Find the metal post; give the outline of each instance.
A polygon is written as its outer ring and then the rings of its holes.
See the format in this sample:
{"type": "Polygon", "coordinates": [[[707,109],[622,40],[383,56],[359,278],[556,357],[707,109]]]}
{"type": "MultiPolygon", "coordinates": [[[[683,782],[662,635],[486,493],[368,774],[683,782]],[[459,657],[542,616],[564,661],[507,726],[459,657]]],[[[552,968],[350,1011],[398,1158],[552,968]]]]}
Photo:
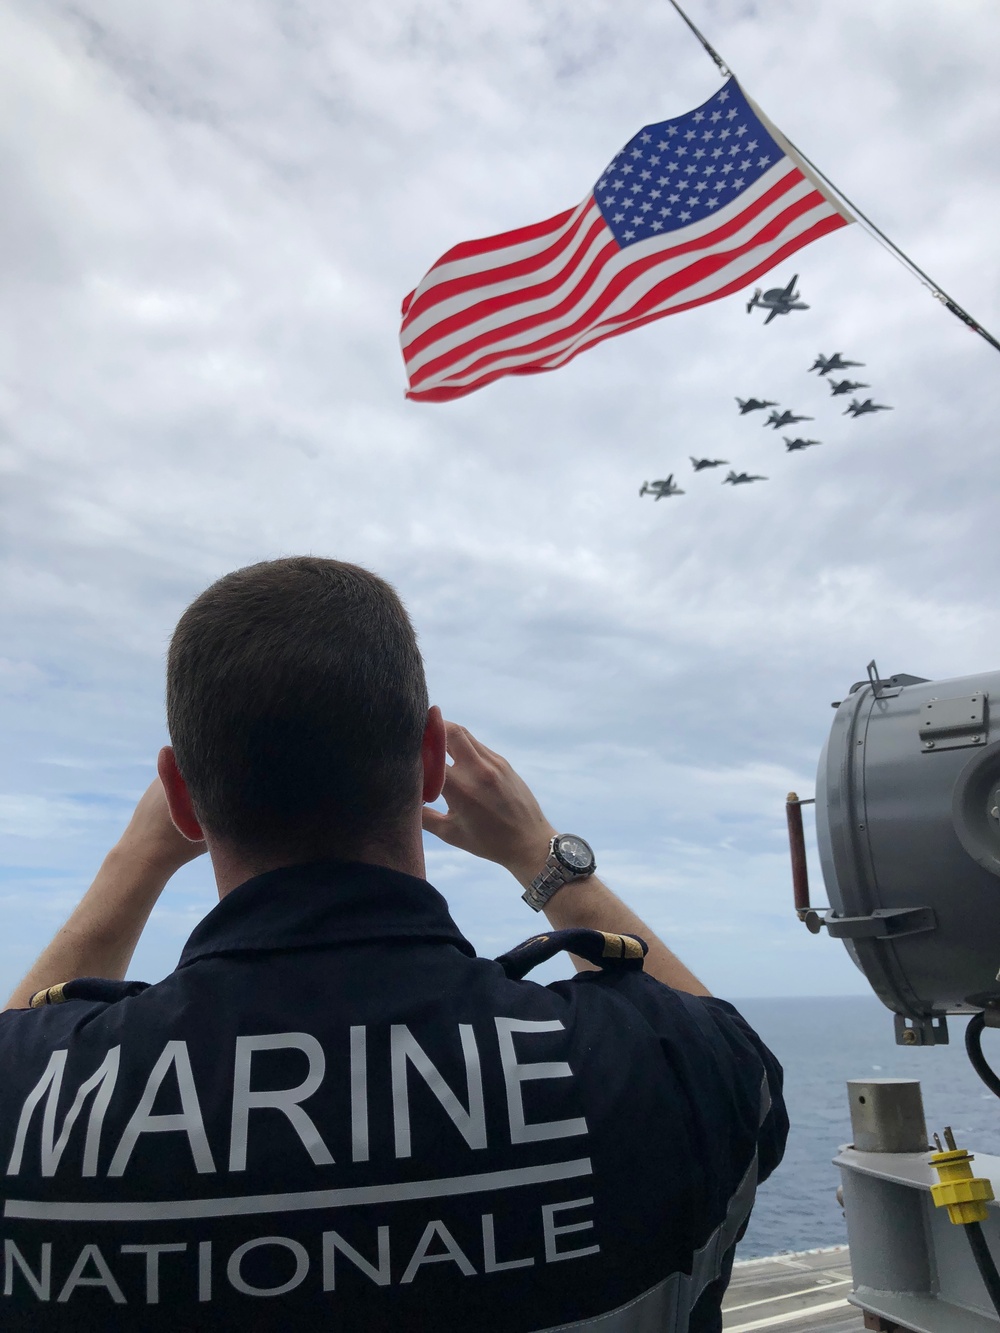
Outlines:
{"type": "Polygon", "coordinates": [[[902,1079],[879,1079],[848,1081],[847,1086],[855,1151],[879,1153],[927,1153],[929,1145],[919,1081],[902,1079]]]}

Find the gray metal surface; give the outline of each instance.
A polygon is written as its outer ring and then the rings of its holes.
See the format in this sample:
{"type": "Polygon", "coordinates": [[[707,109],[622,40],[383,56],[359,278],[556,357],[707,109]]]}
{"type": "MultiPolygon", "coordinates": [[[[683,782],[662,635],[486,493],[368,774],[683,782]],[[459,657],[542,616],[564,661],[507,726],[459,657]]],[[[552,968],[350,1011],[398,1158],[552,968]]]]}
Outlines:
{"type": "Polygon", "coordinates": [[[987,725],[987,695],[981,690],[945,697],[934,697],[921,705],[920,734],[924,751],[946,748],[964,748],[985,744],[987,725]]]}
{"type": "MultiPolygon", "coordinates": [[[[842,1174],[845,1209],[855,1285],[850,1301],[915,1333],[997,1333],[1000,1323],[992,1307],[962,1228],[950,1222],[946,1209],[934,1207],[929,1188],[938,1181],[927,1152],[908,1154],[866,1153],[846,1148],[834,1159],[842,1174]]],[[[1000,1206],[990,1202],[983,1232],[995,1257],[1000,1257],[1000,1206]]],[[[976,1154],[973,1171],[991,1180],[995,1193],[1000,1193],[1000,1158],[976,1154]]]]}
{"type": "Polygon", "coordinates": [[[863,683],[839,705],[820,763],[817,785],[817,833],[822,867],[832,912],[827,920],[885,1005],[908,1020],[900,1038],[911,1045],[947,1039],[941,1023],[932,1024],[933,1015],[970,1012],[1000,995],[1000,815],[990,814],[1000,798],[1000,725],[990,714],[991,697],[1000,720],[1000,671],[943,682],[863,683]]]}
{"type": "Polygon", "coordinates": [[[897,1078],[868,1079],[847,1082],[854,1148],[864,1152],[895,1153],[927,1152],[928,1138],[919,1081],[897,1078]]]}

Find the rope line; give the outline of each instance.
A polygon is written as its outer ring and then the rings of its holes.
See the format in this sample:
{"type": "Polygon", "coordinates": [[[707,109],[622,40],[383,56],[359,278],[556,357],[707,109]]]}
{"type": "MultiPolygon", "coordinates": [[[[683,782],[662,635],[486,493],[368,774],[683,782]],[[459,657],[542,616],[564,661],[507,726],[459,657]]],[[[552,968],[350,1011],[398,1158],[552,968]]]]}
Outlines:
{"type": "Polygon", "coordinates": [[[668,0],[675,10],[692,32],[713,61],[722,73],[725,78],[732,77],[732,72],[726,65],[718,53],[675,0],[668,0]]]}

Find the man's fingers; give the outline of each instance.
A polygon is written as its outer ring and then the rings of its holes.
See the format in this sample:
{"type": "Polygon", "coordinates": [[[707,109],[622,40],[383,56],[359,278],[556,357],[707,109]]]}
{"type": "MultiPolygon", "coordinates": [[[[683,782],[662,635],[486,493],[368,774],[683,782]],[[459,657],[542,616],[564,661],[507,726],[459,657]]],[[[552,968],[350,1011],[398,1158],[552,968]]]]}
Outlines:
{"type": "Polygon", "coordinates": [[[500,764],[504,764],[507,762],[502,755],[492,750],[482,742],[477,740],[476,743],[481,755],[490,759],[500,764]]]}
{"type": "Polygon", "coordinates": [[[449,755],[457,762],[467,761],[478,757],[478,751],[471,735],[464,727],[452,722],[446,722],[446,744],[449,755]]]}
{"type": "Polygon", "coordinates": [[[446,840],[444,830],[449,826],[449,815],[435,810],[429,806],[424,806],[422,812],[422,823],[424,830],[446,840]]]}
{"type": "Polygon", "coordinates": [[[491,750],[477,738],[466,728],[457,723],[446,723],[449,754],[455,759],[464,758],[469,759],[476,757],[481,759],[500,760],[501,756],[491,750]]]}

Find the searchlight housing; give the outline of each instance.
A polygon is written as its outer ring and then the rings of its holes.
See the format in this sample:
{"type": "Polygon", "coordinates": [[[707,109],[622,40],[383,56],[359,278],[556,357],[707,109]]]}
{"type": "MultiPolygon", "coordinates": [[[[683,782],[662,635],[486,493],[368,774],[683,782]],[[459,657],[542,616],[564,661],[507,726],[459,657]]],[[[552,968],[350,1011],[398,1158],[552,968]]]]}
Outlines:
{"type": "Polygon", "coordinates": [[[854,685],[837,710],[819,765],[815,802],[819,855],[830,907],[809,906],[799,798],[790,793],[788,809],[798,916],[812,929],[840,939],[880,999],[894,1013],[897,1042],[920,1046],[948,1041],[946,1015],[983,1012],[988,1026],[1000,1024],[1000,671],[938,681],[902,674],[881,679],[873,661],[867,679],[854,685]],[[995,701],[996,720],[990,716],[990,700],[995,701]]]}

